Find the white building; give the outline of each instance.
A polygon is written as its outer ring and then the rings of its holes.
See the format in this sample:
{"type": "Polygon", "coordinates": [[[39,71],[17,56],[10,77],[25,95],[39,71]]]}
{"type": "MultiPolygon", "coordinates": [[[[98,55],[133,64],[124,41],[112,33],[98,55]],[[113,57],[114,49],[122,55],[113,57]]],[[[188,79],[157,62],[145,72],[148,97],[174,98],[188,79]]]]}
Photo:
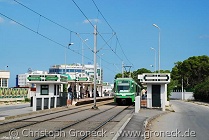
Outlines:
{"type": "Polygon", "coordinates": [[[37,71],[31,71],[27,73],[23,74],[20,74],[16,75],[16,87],[31,87],[31,84],[29,83],[27,83],[27,75],[30,74],[47,74],[47,71],[41,71],[35,70],[37,71]]]}
{"type": "MultiPolygon", "coordinates": [[[[64,65],[66,64],[60,65],[54,65],[49,68],[49,74],[67,74],[68,76],[68,85],[72,87],[73,87],[74,93],[76,90],[77,95],[79,96],[82,91],[80,90],[83,89],[83,91],[89,91],[90,97],[92,97],[93,87],[94,81],[94,65],[82,65],[78,63],[74,64],[70,64],[64,65]]],[[[99,96],[102,96],[102,86],[103,74],[102,70],[98,65],[97,67],[97,72],[96,76],[97,82],[97,90],[99,94],[99,96]]],[[[85,95],[85,92],[84,93],[85,95]]]]}
{"type": "MultiPolygon", "coordinates": [[[[88,81],[93,81],[94,77],[94,65],[84,65],[82,66],[81,64],[77,63],[78,64],[58,65],[54,65],[49,68],[49,74],[69,74],[71,79],[82,78],[88,78],[88,81]]],[[[103,74],[102,70],[98,65],[97,67],[97,83],[100,84],[102,83],[103,78],[103,74]]]]}
{"type": "Polygon", "coordinates": [[[10,72],[9,71],[5,71],[1,70],[0,73],[0,88],[8,88],[8,85],[10,76],[10,72]]]}

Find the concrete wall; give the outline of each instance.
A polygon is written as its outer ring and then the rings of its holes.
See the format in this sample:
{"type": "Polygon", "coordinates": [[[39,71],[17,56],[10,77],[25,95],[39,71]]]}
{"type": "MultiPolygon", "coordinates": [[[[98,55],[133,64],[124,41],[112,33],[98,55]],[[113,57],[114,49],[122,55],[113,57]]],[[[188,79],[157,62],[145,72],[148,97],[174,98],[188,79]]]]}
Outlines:
{"type": "MultiPolygon", "coordinates": [[[[183,92],[183,100],[193,100],[194,99],[193,94],[193,92],[183,92]]],[[[170,100],[171,99],[180,99],[181,101],[182,97],[182,92],[171,92],[170,100]]]]}

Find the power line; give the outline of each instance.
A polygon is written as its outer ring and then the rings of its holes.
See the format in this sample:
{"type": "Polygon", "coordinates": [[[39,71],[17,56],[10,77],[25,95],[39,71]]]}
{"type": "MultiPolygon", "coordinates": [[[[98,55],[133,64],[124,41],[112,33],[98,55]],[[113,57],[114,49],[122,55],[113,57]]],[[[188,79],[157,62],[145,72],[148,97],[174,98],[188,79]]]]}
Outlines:
{"type": "MultiPolygon", "coordinates": [[[[32,9],[23,4],[16,0],[14,0],[15,2],[27,9],[40,16],[39,19],[39,24],[40,22],[40,18],[42,17],[47,20],[56,25],[68,31],[70,31],[70,44],[71,42],[71,33],[75,33],[76,35],[80,35],[78,33],[67,28],[52,20],[46,17],[32,9]]],[[[36,33],[48,39],[49,40],[50,40],[55,43],[62,46],[64,45],[60,44],[57,42],[39,33],[38,32],[39,26],[38,24],[38,28],[36,33]]],[[[75,53],[78,53],[76,54],[83,55],[81,54],[80,53],[75,51],[76,50],[70,49],[72,51],[75,53]]],[[[92,61],[94,61],[89,58],[85,56],[84,57],[86,58],[92,61]]],[[[82,34],[86,34],[88,33],[84,33],[82,34]]],[[[79,37],[79,38],[83,40],[83,39],[79,37]]],[[[67,45],[68,50],[69,48],[67,45]]],[[[64,47],[66,47],[65,45],[64,47]]]]}
{"type": "Polygon", "coordinates": [[[77,33],[65,27],[50,19],[44,16],[30,8],[16,0],[14,0],[15,2],[29,10],[38,15],[41,17],[42,17],[51,22],[62,28],[74,33],[77,33]]]}
{"type": "Polygon", "coordinates": [[[129,62],[131,64],[133,65],[131,66],[134,66],[129,60],[125,54],[123,50],[119,41],[118,37],[116,37],[120,47],[122,51],[122,52],[126,58],[129,62]]]}
{"type": "MultiPolygon", "coordinates": [[[[80,54],[78,55],[83,55],[81,54],[78,52],[77,52],[74,50],[68,47],[68,44],[67,46],[60,43],[44,35],[40,33],[25,25],[20,23],[20,22],[17,21],[11,18],[0,12],[0,16],[1,15],[14,22],[18,24],[32,32],[39,35],[44,38],[60,46],[68,49],[75,53],[80,54]]],[[[85,58],[86,58],[92,61],[93,63],[93,60],[85,56],[85,58]]]]}
{"type": "MultiPolygon", "coordinates": [[[[37,31],[36,31],[33,29],[7,16],[1,13],[0,14],[5,17],[11,20],[12,21],[13,21],[25,28],[39,35],[40,36],[41,36],[46,39],[60,46],[68,49],[73,52],[77,54],[82,55],[82,54],[79,53],[65,45],[62,44],[44,35],[38,32],[39,31],[40,21],[41,17],[60,27],[68,31],[70,31],[70,37],[71,35],[71,33],[75,33],[79,38],[83,40],[84,39],[80,38],[79,34],[91,34],[89,33],[78,33],[69,29],[70,28],[67,28],[56,22],[39,13],[23,4],[16,0],[14,0],[16,3],[31,11],[36,14],[39,15],[39,20],[38,24],[37,31]]],[[[115,53],[117,57],[121,60],[122,60],[110,46],[108,43],[110,39],[107,41],[105,40],[101,34],[97,31],[100,36],[109,47],[113,53],[115,53]]],[[[82,11],[77,4],[73,1],[80,10],[82,13],[93,27],[94,27],[94,26],[90,20],[88,18],[82,11]]],[[[103,61],[114,65],[114,64],[107,61],[103,59],[102,59],[103,61]]],[[[99,9],[98,12],[102,15],[106,22],[107,22],[107,21],[101,13],[99,9]]],[[[93,61],[93,60],[83,55],[86,58],[89,60],[93,61]]],[[[109,67],[106,67],[106,68],[110,70],[109,67]]],[[[107,24],[111,27],[109,23],[107,24]]],[[[109,33],[104,33],[107,34],[111,34],[109,33]]],[[[112,35],[111,39],[113,37],[112,35]]],[[[71,37],[70,38],[71,41],[71,37]]]]}
{"type": "MultiPolygon", "coordinates": [[[[100,36],[102,39],[107,45],[114,54],[122,61],[122,58],[117,54],[116,53],[110,46],[100,33],[99,33],[97,29],[97,32],[100,36]]],[[[87,16],[85,14],[74,0],[72,0],[73,2],[79,10],[88,21],[91,25],[94,29],[94,26],[87,16]]]]}
{"type": "MultiPolygon", "coordinates": [[[[100,10],[96,4],[94,0],[92,0],[92,1],[99,12],[105,21],[111,29],[113,33],[114,31],[115,35],[116,33],[109,23],[101,12],[100,10]]],[[[125,57],[129,62],[130,63],[133,65],[129,60],[123,50],[120,43],[118,38],[116,34],[116,36],[117,40],[121,49],[123,54],[125,57]]]]}
{"type": "Polygon", "coordinates": [[[112,32],[115,32],[106,19],[103,15],[94,1],[95,0],[92,0],[92,1],[99,12],[105,21],[112,30],[112,32]]]}

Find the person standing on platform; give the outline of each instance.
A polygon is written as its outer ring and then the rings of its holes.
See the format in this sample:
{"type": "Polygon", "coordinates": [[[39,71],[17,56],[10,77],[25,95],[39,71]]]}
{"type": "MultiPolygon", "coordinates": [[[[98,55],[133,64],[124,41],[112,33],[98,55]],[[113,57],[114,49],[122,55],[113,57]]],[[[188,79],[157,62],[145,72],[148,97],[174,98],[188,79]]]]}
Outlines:
{"type": "Polygon", "coordinates": [[[71,85],[68,89],[68,99],[72,99],[72,90],[71,85]]]}
{"type": "Polygon", "coordinates": [[[73,97],[71,85],[68,89],[68,100],[70,100],[70,104],[72,104],[73,97]]]}

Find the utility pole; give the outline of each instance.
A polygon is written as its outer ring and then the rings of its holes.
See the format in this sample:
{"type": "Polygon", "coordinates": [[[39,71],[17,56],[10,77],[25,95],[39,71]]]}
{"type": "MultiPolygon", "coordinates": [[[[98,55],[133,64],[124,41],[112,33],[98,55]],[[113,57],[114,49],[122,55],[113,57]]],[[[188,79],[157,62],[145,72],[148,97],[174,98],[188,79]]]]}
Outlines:
{"type": "Polygon", "coordinates": [[[183,76],[182,78],[182,100],[184,100],[184,94],[183,81],[183,76]]]}
{"type": "Polygon", "coordinates": [[[96,98],[97,84],[96,86],[97,80],[96,82],[97,76],[96,78],[97,74],[97,63],[96,62],[97,58],[96,53],[97,55],[97,27],[95,24],[94,29],[94,107],[93,105],[92,109],[98,109],[98,107],[96,105],[96,98]]]}

